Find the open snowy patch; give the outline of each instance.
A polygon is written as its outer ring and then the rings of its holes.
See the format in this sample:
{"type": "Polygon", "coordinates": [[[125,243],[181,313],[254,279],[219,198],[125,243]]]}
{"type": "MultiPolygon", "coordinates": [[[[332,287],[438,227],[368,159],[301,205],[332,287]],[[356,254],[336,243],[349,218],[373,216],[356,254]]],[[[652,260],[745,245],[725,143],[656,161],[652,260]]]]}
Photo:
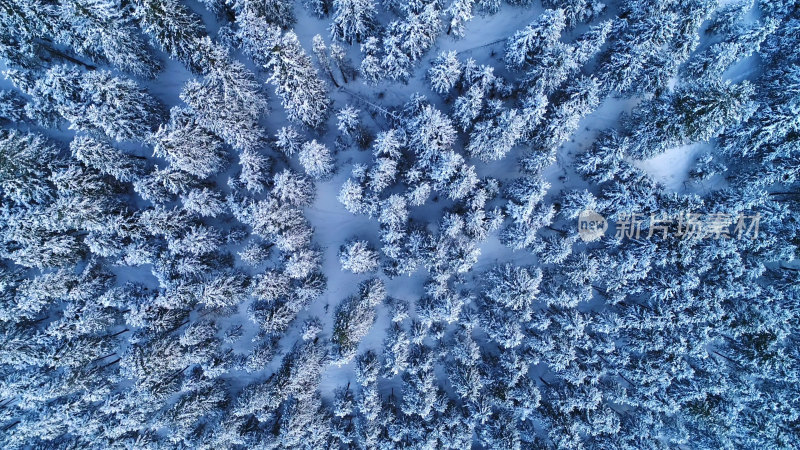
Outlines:
{"type": "Polygon", "coordinates": [[[698,155],[708,151],[714,148],[708,143],[696,143],[673,148],[646,160],[638,161],[632,161],[632,164],[648,173],[652,179],[660,183],[667,189],[674,192],[681,192],[687,189],[685,185],[689,177],[689,172],[698,155]]]}

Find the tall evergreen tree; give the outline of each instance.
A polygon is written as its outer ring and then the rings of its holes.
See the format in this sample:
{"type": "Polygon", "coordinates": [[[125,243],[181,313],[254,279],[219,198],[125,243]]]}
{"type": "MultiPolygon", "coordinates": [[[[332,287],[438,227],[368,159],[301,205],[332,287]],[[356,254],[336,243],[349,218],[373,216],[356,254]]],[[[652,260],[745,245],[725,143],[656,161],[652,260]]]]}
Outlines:
{"type": "Polygon", "coordinates": [[[374,33],[376,26],[376,11],[374,3],[370,0],[333,0],[333,15],[330,28],[332,38],[350,44],[354,42],[361,42],[374,33]]]}
{"type": "Polygon", "coordinates": [[[27,105],[29,115],[35,118],[45,120],[54,111],[70,123],[70,128],[83,131],[102,132],[116,141],[144,140],[161,118],[163,113],[162,106],[143,89],[131,80],[115,77],[109,72],[101,70],[84,72],[74,67],[58,65],[50,69],[31,86],[22,87],[33,97],[32,102],[27,105]]]}
{"type": "Polygon", "coordinates": [[[245,45],[250,53],[257,55],[256,59],[270,72],[269,82],[275,86],[276,92],[290,119],[304,124],[312,128],[318,128],[328,118],[330,102],[327,93],[327,86],[319,77],[313,66],[310,58],[302,48],[295,34],[291,31],[281,34],[279,30],[273,30],[262,40],[248,36],[245,41],[245,45]]]}
{"type": "Polygon", "coordinates": [[[216,134],[235,149],[240,151],[258,148],[264,139],[264,132],[258,123],[261,116],[268,112],[267,102],[252,73],[239,62],[232,61],[225,57],[213,65],[202,80],[192,80],[186,83],[181,94],[181,99],[188,104],[195,116],[198,124],[216,134]]]}
{"type": "Polygon", "coordinates": [[[132,2],[133,15],[139,22],[142,29],[159,48],[180,61],[195,73],[202,73],[205,69],[204,64],[199,58],[202,52],[202,38],[206,36],[206,31],[199,16],[192,12],[188,7],[176,0],[136,0],[132,2]]]}

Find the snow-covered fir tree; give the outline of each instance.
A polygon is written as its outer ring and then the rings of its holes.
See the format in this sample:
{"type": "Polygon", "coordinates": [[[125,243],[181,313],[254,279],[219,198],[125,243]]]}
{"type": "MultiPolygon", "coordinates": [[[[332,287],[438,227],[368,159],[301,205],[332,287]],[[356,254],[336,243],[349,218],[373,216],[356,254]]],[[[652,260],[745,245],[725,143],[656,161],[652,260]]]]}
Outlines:
{"type": "Polygon", "coordinates": [[[332,0],[333,14],[330,28],[331,30],[331,38],[351,44],[354,42],[361,42],[375,32],[376,26],[376,8],[373,0],[332,0]]]}
{"type": "Polygon", "coordinates": [[[335,168],[335,162],[329,149],[323,144],[319,143],[315,140],[304,143],[301,147],[299,153],[299,161],[307,174],[316,180],[328,180],[332,175],[335,168]]]}
{"type": "Polygon", "coordinates": [[[189,110],[175,107],[170,111],[170,121],[160,127],[153,137],[154,144],[154,155],[165,159],[176,168],[201,178],[205,178],[224,169],[227,158],[221,139],[200,125],[195,115],[189,110]]]}
{"type": "MultiPolygon", "coordinates": [[[[268,29],[267,37],[244,35],[242,39],[246,48],[270,73],[269,82],[275,86],[276,95],[281,98],[281,102],[291,120],[297,121],[312,128],[318,128],[325,120],[329,112],[330,103],[327,86],[319,77],[317,71],[313,66],[311,59],[302,48],[295,33],[291,31],[282,33],[277,29],[268,29]]],[[[266,28],[271,25],[263,24],[266,28]]]]}
{"type": "Polygon", "coordinates": [[[448,52],[443,52],[435,59],[431,68],[428,73],[432,89],[440,94],[444,94],[453,89],[461,77],[462,69],[460,61],[457,58],[455,50],[448,52]]]}
{"type": "Polygon", "coordinates": [[[367,241],[359,240],[350,240],[340,247],[339,254],[339,259],[343,270],[347,270],[356,273],[362,273],[371,272],[377,269],[379,264],[379,260],[378,253],[371,247],[367,241]]]}
{"type": "Polygon", "coordinates": [[[163,116],[163,109],[160,103],[132,80],[113,76],[110,72],[102,70],[84,71],[74,66],[55,65],[31,84],[19,87],[32,97],[32,101],[26,105],[26,112],[32,118],[44,124],[58,125],[53,120],[54,114],[59,116],[70,123],[70,128],[82,131],[99,131],[118,141],[144,140],[163,116]]]}

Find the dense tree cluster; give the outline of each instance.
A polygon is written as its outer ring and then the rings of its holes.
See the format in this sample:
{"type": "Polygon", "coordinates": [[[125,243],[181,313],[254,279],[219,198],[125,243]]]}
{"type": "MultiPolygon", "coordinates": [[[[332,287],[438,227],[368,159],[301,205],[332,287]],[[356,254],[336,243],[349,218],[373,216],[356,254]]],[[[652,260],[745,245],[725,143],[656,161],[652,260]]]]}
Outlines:
{"type": "Polygon", "coordinates": [[[312,19],[288,0],[130,0],[0,0],[0,56],[6,80],[0,90],[0,448],[393,449],[796,448],[800,431],[800,355],[798,351],[800,210],[800,6],[784,0],[756,0],[722,4],[708,0],[542,1],[500,0],[307,0],[312,19]],[[578,225],[587,215],[605,217],[610,228],[589,239],[578,225]],[[480,32],[487,24],[521,24],[492,43],[480,32]],[[675,186],[663,186],[652,166],[660,164],[675,186]]]}

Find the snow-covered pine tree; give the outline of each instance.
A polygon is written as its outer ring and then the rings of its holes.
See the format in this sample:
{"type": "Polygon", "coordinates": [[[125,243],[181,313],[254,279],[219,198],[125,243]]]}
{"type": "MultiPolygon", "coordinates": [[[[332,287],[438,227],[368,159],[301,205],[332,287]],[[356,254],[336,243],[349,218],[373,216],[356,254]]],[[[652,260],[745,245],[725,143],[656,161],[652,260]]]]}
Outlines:
{"type": "Polygon", "coordinates": [[[598,53],[611,29],[613,21],[605,21],[593,27],[578,38],[574,44],[565,44],[561,42],[555,42],[535,55],[531,55],[526,66],[527,70],[522,80],[523,84],[531,92],[541,92],[549,95],[555,91],[572,76],[578,74],[582,66],[588,62],[594,55],[598,53]]]}
{"type": "Polygon", "coordinates": [[[312,128],[317,128],[322,125],[328,116],[330,103],[327,86],[319,77],[313,66],[310,58],[302,48],[294,32],[290,31],[280,35],[273,34],[270,40],[265,42],[249,43],[250,47],[249,52],[258,54],[260,59],[265,61],[264,65],[271,73],[268,81],[273,84],[290,119],[304,124],[312,128]]]}
{"type": "Polygon", "coordinates": [[[273,179],[273,188],[271,194],[278,199],[291,205],[300,207],[310,205],[313,201],[316,193],[314,184],[309,178],[285,168],[282,172],[276,173],[273,179]]]}
{"type": "Polygon", "coordinates": [[[239,154],[239,163],[241,167],[241,171],[239,175],[239,181],[243,184],[244,188],[256,193],[260,193],[265,189],[272,164],[271,160],[266,156],[256,150],[246,149],[239,154]]]}
{"type": "Polygon", "coordinates": [[[130,74],[147,78],[153,78],[161,69],[161,63],[155,57],[134,25],[131,17],[119,6],[118,2],[106,0],[71,0],[60,3],[55,11],[64,21],[56,41],[73,48],[79,54],[86,55],[99,62],[107,62],[130,74]]]}
{"type": "Polygon", "coordinates": [[[192,213],[205,217],[216,217],[222,214],[226,211],[226,206],[218,191],[207,188],[201,188],[191,190],[182,197],[184,209],[192,213]]]}
{"type": "Polygon", "coordinates": [[[557,105],[550,104],[550,110],[545,117],[544,125],[537,128],[533,141],[537,143],[537,150],[531,151],[522,158],[520,162],[522,169],[529,173],[536,173],[555,161],[557,152],[560,147],[577,130],[580,119],[591,113],[599,105],[599,83],[595,78],[585,76],[574,80],[564,89],[564,101],[557,105]]]}
{"type": "Polygon", "coordinates": [[[319,19],[327,17],[330,12],[332,0],[303,0],[303,4],[308,11],[319,19]]]}
{"type": "Polygon", "coordinates": [[[281,127],[276,134],[274,144],[276,148],[288,156],[291,156],[299,152],[303,142],[301,134],[292,126],[290,124],[289,126],[281,127]]]}
{"type": "Polygon", "coordinates": [[[630,155],[638,159],[643,159],[665,151],[669,147],[694,142],[704,141],[714,137],[721,133],[726,125],[730,126],[748,118],[753,112],[753,87],[747,80],[737,84],[715,78],[682,85],[674,92],[657,97],[645,102],[635,110],[629,120],[633,144],[629,149],[630,155]]]}
{"type": "Polygon", "coordinates": [[[370,245],[367,241],[361,240],[351,239],[341,246],[339,252],[339,259],[343,269],[355,273],[365,273],[375,271],[379,265],[379,259],[378,254],[370,245]]]}
{"type": "Polygon", "coordinates": [[[84,135],[78,135],[70,142],[70,150],[73,156],[87,166],[113,177],[122,182],[132,182],[145,174],[146,162],[143,158],[129,155],[115,148],[108,142],[102,139],[84,135]]]}
{"type": "Polygon", "coordinates": [[[260,117],[268,112],[267,101],[253,74],[241,63],[223,57],[211,66],[202,80],[189,80],[181,91],[181,99],[186,102],[194,113],[198,124],[216,134],[235,149],[239,151],[256,149],[263,144],[265,133],[258,123],[260,117]]]}
{"type": "Polygon", "coordinates": [[[581,190],[569,190],[562,194],[559,213],[565,218],[571,220],[576,219],[584,210],[595,210],[597,207],[596,197],[592,193],[585,189],[581,190]]]}
{"type": "Polygon", "coordinates": [[[320,67],[329,77],[334,86],[338,88],[340,86],[333,74],[331,66],[331,60],[328,54],[327,46],[325,45],[324,40],[320,34],[318,34],[313,37],[312,44],[312,50],[316,57],[320,67]]]}
{"type": "Polygon", "coordinates": [[[133,15],[139,22],[142,29],[159,48],[180,61],[194,72],[201,73],[206,69],[198,58],[202,52],[202,45],[201,40],[206,34],[201,18],[178,0],[135,0],[131,3],[133,15]]]}
{"type": "Polygon", "coordinates": [[[441,10],[437,2],[429,2],[421,10],[417,11],[410,7],[406,8],[407,17],[403,20],[397,20],[389,23],[383,37],[383,58],[381,62],[381,66],[386,76],[394,80],[407,80],[410,75],[411,68],[433,44],[436,38],[441,31],[441,10]]]}
{"type": "Polygon", "coordinates": [[[0,48],[0,54],[6,62],[7,66],[17,69],[30,70],[45,70],[50,62],[57,61],[70,62],[91,66],[81,61],[71,51],[58,48],[54,41],[57,35],[61,33],[65,25],[56,12],[54,6],[27,0],[14,0],[7,3],[3,14],[0,14],[0,40],[3,44],[0,48]]]}
{"type": "Polygon", "coordinates": [[[339,72],[342,76],[345,83],[346,83],[355,78],[356,72],[351,60],[347,55],[345,48],[337,42],[332,42],[330,48],[330,54],[332,60],[339,70],[339,72]]]}
{"type": "Polygon", "coordinates": [[[606,20],[592,27],[585,33],[580,36],[576,41],[574,45],[574,58],[579,65],[585,64],[600,51],[601,48],[605,43],[615,24],[613,20],[606,20]]]}
{"type": "Polygon", "coordinates": [[[542,3],[545,8],[558,9],[564,10],[565,20],[566,25],[571,28],[580,23],[587,23],[591,21],[605,10],[606,5],[598,0],[544,0],[542,3]]]}
{"type": "Polygon", "coordinates": [[[447,28],[447,34],[450,35],[451,33],[458,37],[463,37],[465,34],[465,29],[466,23],[473,19],[473,14],[472,13],[474,0],[453,0],[451,4],[444,10],[444,16],[448,17],[447,28]]]}
{"type": "Polygon", "coordinates": [[[25,109],[26,100],[16,91],[8,90],[0,90],[0,123],[15,122],[22,122],[26,120],[25,109]]]}
{"type": "Polygon", "coordinates": [[[191,110],[185,108],[175,107],[170,110],[170,119],[168,123],[161,126],[152,138],[154,144],[154,155],[166,159],[173,167],[201,178],[206,178],[223,170],[228,160],[221,139],[200,125],[198,120],[191,110]]]}
{"type": "Polygon", "coordinates": [[[362,78],[369,83],[376,83],[384,77],[385,71],[382,65],[380,51],[381,53],[381,44],[379,39],[374,36],[370,36],[361,44],[360,49],[364,55],[359,68],[359,72],[362,78]]]}
{"type": "Polygon", "coordinates": [[[58,152],[55,147],[40,135],[24,133],[16,130],[2,129],[0,135],[0,188],[4,197],[13,202],[24,204],[42,203],[51,198],[53,194],[52,186],[48,180],[50,171],[49,164],[55,162],[58,152]]]}
{"type": "Polygon", "coordinates": [[[156,167],[151,173],[134,181],[134,191],[147,200],[157,204],[173,201],[175,196],[181,194],[186,194],[191,189],[197,187],[198,183],[198,179],[188,173],[172,167],[161,169],[156,167]]]}
{"type": "Polygon", "coordinates": [[[332,40],[333,39],[351,44],[362,41],[373,34],[377,26],[376,19],[376,10],[373,0],[333,0],[333,15],[330,27],[332,40]]]}
{"type": "Polygon", "coordinates": [[[549,48],[558,42],[561,34],[566,26],[564,11],[560,9],[552,10],[548,9],[541,14],[538,19],[523,29],[516,32],[509,38],[506,45],[505,58],[506,65],[513,69],[522,67],[525,63],[529,62],[531,57],[549,48]]]}
{"type": "Polygon", "coordinates": [[[329,149],[323,144],[319,143],[314,139],[303,144],[299,153],[299,160],[307,174],[316,180],[324,181],[330,178],[333,174],[335,170],[335,161],[331,154],[329,149]]]}
{"type": "Polygon", "coordinates": [[[406,133],[409,138],[408,145],[415,153],[419,164],[423,167],[430,167],[434,162],[439,160],[452,146],[456,138],[456,131],[450,118],[431,105],[425,105],[420,112],[412,117],[406,125],[406,133]]]}
{"type": "Polygon", "coordinates": [[[355,356],[359,342],[366,336],[375,321],[376,315],[375,307],[384,301],[386,295],[385,284],[380,279],[371,279],[360,284],[358,295],[347,298],[339,304],[334,315],[334,326],[331,339],[333,344],[333,357],[336,363],[340,365],[348,363],[355,356]]]}
{"type": "Polygon", "coordinates": [[[455,51],[441,52],[433,62],[431,67],[428,71],[428,77],[430,81],[432,90],[441,94],[445,94],[452,90],[461,77],[462,71],[462,67],[455,51]]]}
{"type": "Polygon", "coordinates": [[[257,17],[265,20],[284,29],[288,28],[296,22],[294,14],[293,2],[289,0],[234,0],[231,7],[236,17],[236,22],[240,27],[249,22],[248,18],[257,17]]]}
{"type": "Polygon", "coordinates": [[[515,109],[505,109],[499,101],[493,100],[488,103],[485,119],[476,122],[469,136],[469,142],[466,149],[471,156],[487,161],[501,159],[524,137],[526,128],[529,124],[526,117],[522,115],[515,109]]]}
{"type": "Polygon", "coordinates": [[[25,106],[29,116],[36,119],[49,117],[51,112],[57,113],[71,124],[70,128],[83,131],[99,131],[118,141],[144,140],[162,118],[163,110],[161,104],[132,80],[116,77],[107,71],[99,70],[84,72],[77,68],[64,65],[57,65],[52,67],[30,86],[19,86],[34,98],[25,106]]]}

